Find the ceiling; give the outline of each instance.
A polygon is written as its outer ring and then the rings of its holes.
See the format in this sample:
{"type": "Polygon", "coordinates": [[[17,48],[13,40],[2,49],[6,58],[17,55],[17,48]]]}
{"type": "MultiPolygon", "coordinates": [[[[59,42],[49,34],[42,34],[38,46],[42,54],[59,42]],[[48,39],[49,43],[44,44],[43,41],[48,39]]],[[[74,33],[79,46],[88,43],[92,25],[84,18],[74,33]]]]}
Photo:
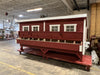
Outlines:
{"type": "MultiPolygon", "coordinates": [[[[88,3],[87,5],[87,0],[0,0],[0,22],[4,21],[10,19],[8,20],[17,19],[26,19],[35,18],[39,18],[40,16],[40,15],[55,16],[59,16],[73,14],[71,13],[75,10],[79,10],[78,11],[82,9],[87,9],[88,3]],[[26,12],[26,10],[31,9],[38,8],[40,7],[44,9],[42,11],[26,12]],[[22,14],[23,16],[24,17],[20,18],[17,16],[19,15],[22,14]],[[9,15],[5,15],[6,11],[8,14],[9,15]],[[76,1],[76,5],[75,3],[76,1]]],[[[94,3],[99,1],[100,3],[100,0],[90,0],[90,3],[94,3]]]]}
{"type": "Polygon", "coordinates": [[[61,0],[0,0],[0,15],[1,19],[3,19],[7,17],[12,17],[14,14],[15,18],[20,19],[18,16],[18,15],[22,14],[25,16],[23,17],[24,19],[29,18],[36,18],[41,16],[39,15],[48,14],[48,16],[60,15],[64,14],[63,15],[67,14],[67,8],[66,7],[61,0]],[[25,11],[29,9],[40,8],[38,7],[42,7],[44,9],[42,11],[34,12],[29,12],[29,13],[25,11]],[[8,16],[5,16],[5,13],[8,12],[8,16]]]}

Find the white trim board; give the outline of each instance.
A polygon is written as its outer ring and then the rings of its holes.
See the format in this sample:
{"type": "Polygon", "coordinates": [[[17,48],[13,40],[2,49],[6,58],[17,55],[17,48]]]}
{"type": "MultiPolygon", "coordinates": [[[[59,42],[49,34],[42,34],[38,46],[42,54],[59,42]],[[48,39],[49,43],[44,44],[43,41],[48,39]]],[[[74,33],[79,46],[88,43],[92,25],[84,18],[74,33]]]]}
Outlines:
{"type": "Polygon", "coordinates": [[[24,27],[28,27],[28,32],[29,30],[29,25],[25,26],[22,26],[22,31],[24,31],[24,27]]]}
{"type": "Polygon", "coordinates": [[[43,30],[45,33],[45,22],[43,22],[43,30]]]}
{"type": "Polygon", "coordinates": [[[33,27],[38,27],[38,31],[39,31],[40,25],[32,25],[31,27],[33,32],[33,27]]]}
{"type": "Polygon", "coordinates": [[[87,33],[86,35],[86,19],[84,19],[84,23],[83,30],[83,50],[82,54],[85,55],[85,49],[86,37],[87,33]]]}
{"type": "MultiPolygon", "coordinates": [[[[66,30],[66,26],[74,26],[74,32],[76,32],[77,28],[77,24],[64,24],[64,32],[68,32],[66,30]]],[[[72,32],[72,31],[71,30],[71,32],[72,32]]]]}
{"type": "Polygon", "coordinates": [[[36,21],[40,21],[53,20],[66,19],[81,18],[87,17],[87,14],[79,14],[77,15],[72,15],[64,16],[52,17],[43,18],[31,19],[20,20],[16,20],[14,21],[18,23],[23,22],[27,22],[36,21]]]}
{"type": "Polygon", "coordinates": [[[50,25],[49,26],[49,31],[51,32],[55,32],[53,31],[52,30],[53,25],[54,26],[58,26],[58,31],[57,32],[61,31],[60,30],[60,24],[52,24],[50,25]]]}
{"type": "Polygon", "coordinates": [[[79,48],[79,52],[82,52],[82,45],[80,45],[79,48]]]}

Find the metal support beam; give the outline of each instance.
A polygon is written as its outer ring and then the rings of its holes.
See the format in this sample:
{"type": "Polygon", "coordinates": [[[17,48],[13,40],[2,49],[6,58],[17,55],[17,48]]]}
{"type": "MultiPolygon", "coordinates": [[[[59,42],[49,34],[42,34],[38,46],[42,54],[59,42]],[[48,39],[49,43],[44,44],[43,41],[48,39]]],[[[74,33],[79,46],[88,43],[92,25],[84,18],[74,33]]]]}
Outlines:
{"type": "Polygon", "coordinates": [[[78,11],[80,11],[80,9],[76,1],[77,0],[73,0],[78,11]]]}
{"type": "Polygon", "coordinates": [[[4,28],[4,19],[3,21],[3,30],[4,28]]]}
{"type": "Polygon", "coordinates": [[[72,7],[69,5],[68,0],[61,0],[66,6],[70,11],[73,11],[72,7]]]}
{"type": "Polygon", "coordinates": [[[89,11],[90,1],[90,0],[87,0],[87,8],[89,11]]]}

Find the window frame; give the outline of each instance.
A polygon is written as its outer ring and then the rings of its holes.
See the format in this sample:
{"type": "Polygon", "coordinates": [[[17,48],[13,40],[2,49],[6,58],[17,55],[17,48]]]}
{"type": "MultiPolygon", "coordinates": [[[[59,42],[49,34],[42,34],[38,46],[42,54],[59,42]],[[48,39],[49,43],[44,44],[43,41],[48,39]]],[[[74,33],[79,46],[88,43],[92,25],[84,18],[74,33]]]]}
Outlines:
{"type": "Polygon", "coordinates": [[[64,24],[64,32],[76,32],[77,28],[76,29],[77,25],[78,24],[64,24]],[[65,31],[68,29],[66,27],[68,26],[74,26],[74,31],[65,31]]]}
{"type": "Polygon", "coordinates": [[[22,31],[24,31],[24,27],[28,27],[28,32],[29,30],[29,25],[25,26],[22,26],[22,31]]]}
{"type": "Polygon", "coordinates": [[[40,31],[40,25],[32,25],[31,27],[31,31],[36,32],[37,32],[37,31],[33,31],[33,27],[38,27],[38,32],[40,31]]]}
{"type": "Polygon", "coordinates": [[[52,32],[60,32],[60,24],[53,24],[49,25],[49,31],[52,32]],[[52,27],[54,26],[58,26],[58,31],[52,31],[52,27]]]}

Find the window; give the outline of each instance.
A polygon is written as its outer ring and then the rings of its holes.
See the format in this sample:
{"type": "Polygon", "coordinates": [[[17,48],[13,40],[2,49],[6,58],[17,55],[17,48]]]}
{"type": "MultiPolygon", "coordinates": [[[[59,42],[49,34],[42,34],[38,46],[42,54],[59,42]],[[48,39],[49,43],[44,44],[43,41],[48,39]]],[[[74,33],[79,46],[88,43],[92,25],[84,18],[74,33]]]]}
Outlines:
{"type": "Polygon", "coordinates": [[[58,24],[56,25],[50,25],[50,31],[55,32],[59,32],[60,30],[60,25],[58,24]]]}
{"type": "Polygon", "coordinates": [[[76,28],[77,24],[64,24],[64,32],[76,32],[76,28]]]}
{"type": "Polygon", "coordinates": [[[33,25],[32,27],[32,31],[39,31],[39,25],[33,25]]]}
{"type": "Polygon", "coordinates": [[[29,26],[23,26],[23,31],[29,31],[29,26]]]}

